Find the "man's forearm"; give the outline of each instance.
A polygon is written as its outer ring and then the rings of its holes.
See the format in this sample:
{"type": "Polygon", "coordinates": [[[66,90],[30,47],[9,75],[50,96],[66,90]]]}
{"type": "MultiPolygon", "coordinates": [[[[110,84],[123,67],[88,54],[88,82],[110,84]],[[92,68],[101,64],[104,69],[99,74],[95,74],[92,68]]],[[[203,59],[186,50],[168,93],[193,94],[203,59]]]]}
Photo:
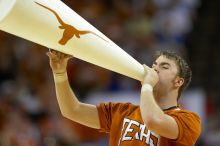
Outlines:
{"type": "Polygon", "coordinates": [[[153,127],[154,125],[160,117],[164,114],[163,112],[158,105],[155,100],[153,94],[153,88],[148,84],[142,86],[141,95],[140,103],[140,107],[142,118],[145,123],[148,127],[149,128],[153,127]]]}
{"type": "Polygon", "coordinates": [[[98,112],[96,106],[79,102],[79,101],[73,92],[69,85],[68,79],[66,74],[60,74],[57,76],[58,75],[54,75],[55,85],[57,98],[60,109],[63,116],[71,120],[87,126],[93,128],[99,129],[100,127],[98,112]]]}
{"type": "Polygon", "coordinates": [[[64,116],[66,115],[70,115],[79,104],[79,102],[75,95],[70,87],[68,80],[67,73],[65,72],[66,73],[58,74],[54,74],[55,87],[56,91],[57,98],[58,102],[61,112],[64,116]]]}

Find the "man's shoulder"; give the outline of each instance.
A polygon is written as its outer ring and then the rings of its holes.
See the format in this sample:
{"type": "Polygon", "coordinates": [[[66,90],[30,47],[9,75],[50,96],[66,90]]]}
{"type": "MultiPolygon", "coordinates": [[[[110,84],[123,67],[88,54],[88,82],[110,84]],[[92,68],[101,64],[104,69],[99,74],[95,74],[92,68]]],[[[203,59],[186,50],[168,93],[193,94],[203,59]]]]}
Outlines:
{"type": "Polygon", "coordinates": [[[104,108],[108,108],[116,110],[134,110],[138,108],[139,108],[139,106],[129,102],[124,102],[126,103],[122,102],[108,102],[106,103],[99,103],[101,104],[97,107],[101,108],[100,107],[104,108]]]}
{"type": "Polygon", "coordinates": [[[172,110],[165,113],[171,116],[182,116],[188,118],[193,118],[199,120],[200,120],[200,116],[196,113],[195,112],[180,108],[179,108],[172,110]]]}

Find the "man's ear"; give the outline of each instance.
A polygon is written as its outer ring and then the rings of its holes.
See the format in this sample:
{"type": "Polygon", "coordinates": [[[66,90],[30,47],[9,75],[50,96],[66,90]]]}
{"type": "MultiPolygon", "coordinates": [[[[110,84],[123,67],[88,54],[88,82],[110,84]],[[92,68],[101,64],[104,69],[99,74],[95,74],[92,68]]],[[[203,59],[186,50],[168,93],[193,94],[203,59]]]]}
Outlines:
{"type": "Polygon", "coordinates": [[[174,87],[179,88],[177,87],[181,87],[184,83],[184,79],[179,77],[176,77],[175,81],[174,82],[174,87]]]}

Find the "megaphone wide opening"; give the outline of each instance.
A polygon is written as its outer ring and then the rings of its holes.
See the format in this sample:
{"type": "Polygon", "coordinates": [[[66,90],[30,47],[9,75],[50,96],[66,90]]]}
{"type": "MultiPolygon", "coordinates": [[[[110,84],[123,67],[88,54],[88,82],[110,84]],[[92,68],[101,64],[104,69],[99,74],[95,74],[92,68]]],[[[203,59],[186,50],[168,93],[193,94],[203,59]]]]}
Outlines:
{"type": "Polygon", "coordinates": [[[0,0],[0,11],[1,9],[0,18],[0,24],[4,19],[9,13],[15,4],[17,0],[0,0]]]}

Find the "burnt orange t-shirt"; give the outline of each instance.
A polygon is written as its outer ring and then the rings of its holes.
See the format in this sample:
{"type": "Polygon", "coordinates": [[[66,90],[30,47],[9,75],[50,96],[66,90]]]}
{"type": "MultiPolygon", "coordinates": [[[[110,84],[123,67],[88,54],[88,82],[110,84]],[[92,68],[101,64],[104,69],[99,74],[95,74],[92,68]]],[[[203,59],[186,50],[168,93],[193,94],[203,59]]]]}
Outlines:
{"type": "Polygon", "coordinates": [[[109,133],[109,146],[194,146],[195,143],[200,134],[201,128],[200,119],[195,113],[180,109],[181,110],[174,110],[176,109],[166,111],[165,113],[173,117],[176,121],[178,125],[179,129],[179,134],[178,139],[174,140],[159,136],[159,135],[147,129],[147,128],[142,119],[139,106],[134,105],[130,103],[111,103],[106,104],[102,103],[97,107],[99,115],[100,123],[101,128],[100,131],[109,133]]]}

